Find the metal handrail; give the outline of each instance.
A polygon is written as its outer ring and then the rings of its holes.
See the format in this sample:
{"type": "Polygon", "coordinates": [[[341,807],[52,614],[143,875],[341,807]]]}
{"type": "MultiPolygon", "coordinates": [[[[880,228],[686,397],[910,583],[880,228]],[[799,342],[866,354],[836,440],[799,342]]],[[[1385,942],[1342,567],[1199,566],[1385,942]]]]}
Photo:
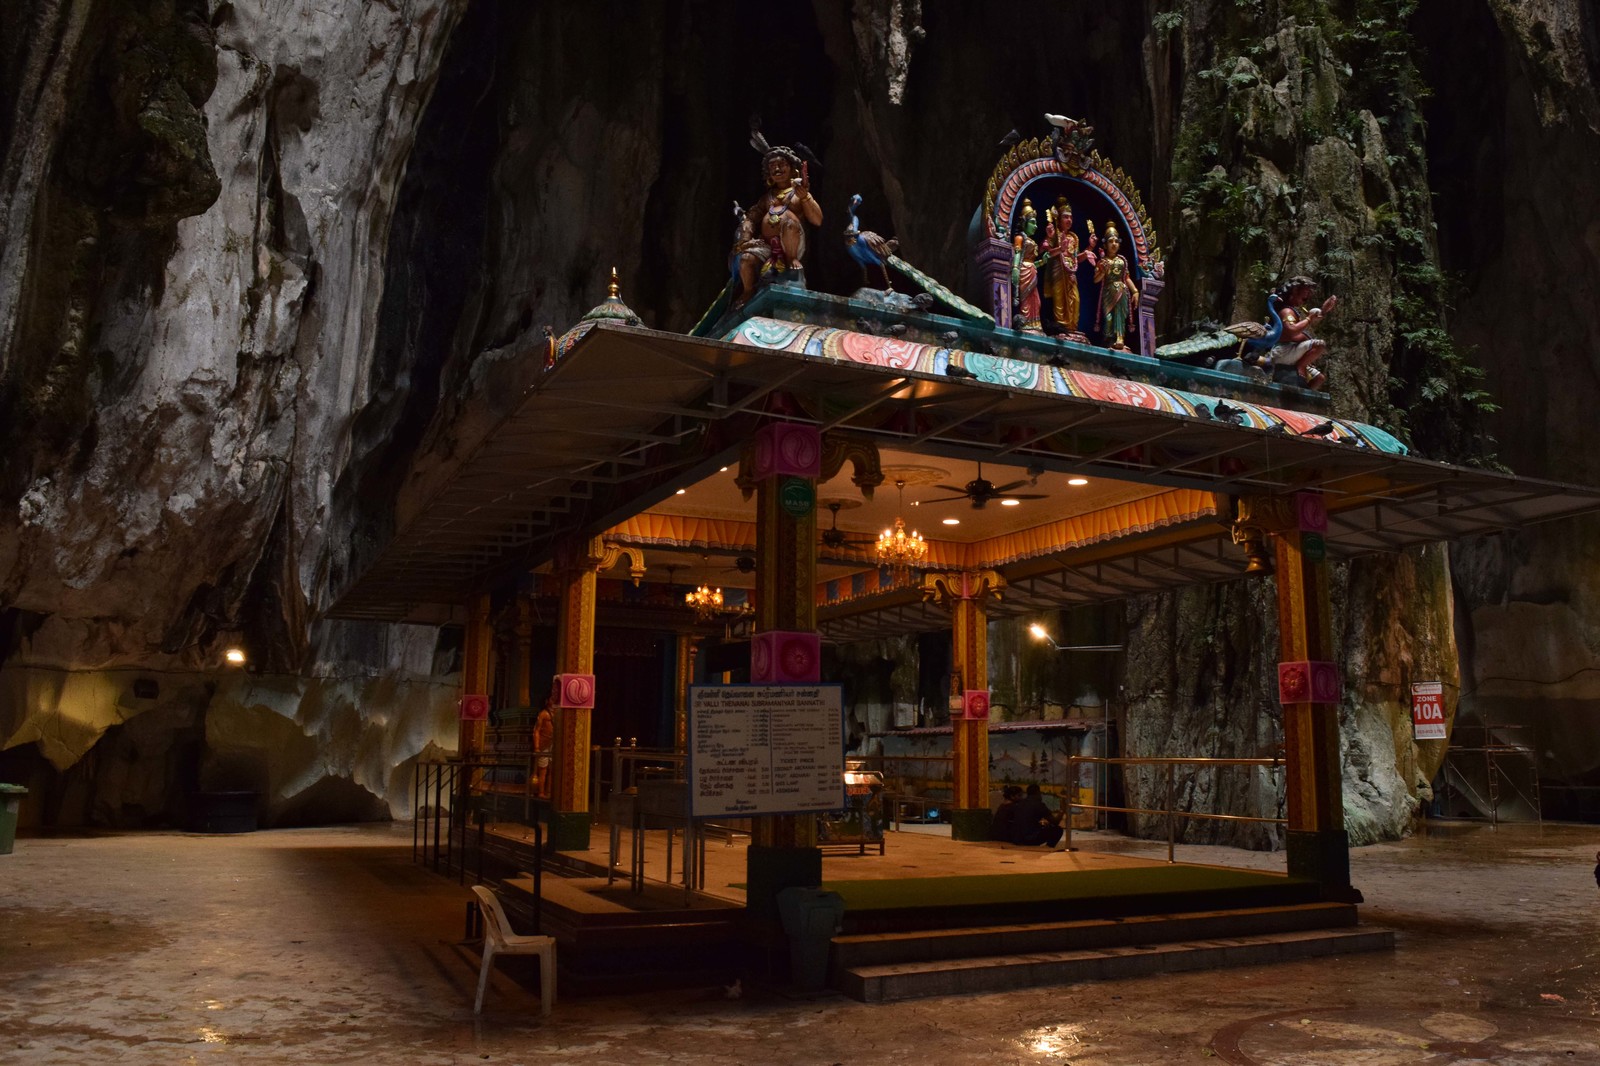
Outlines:
{"type": "MultiPolygon", "coordinates": [[[[460,884],[464,884],[471,841],[467,821],[473,812],[469,794],[475,779],[484,770],[524,766],[524,760],[452,759],[417,763],[413,786],[413,859],[448,877],[454,869],[460,884]],[[432,803],[424,807],[431,791],[432,803]]],[[[534,931],[539,932],[542,925],[542,880],[544,860],[544,832],[539,820],[524,818],[533,831],[533,861],[531,865],[534,931]]],[[[475,882],[484,883],[484,858],[487,851],[487,820],[480,809],[477,813],[475,882]]],[[[473,936],[473,907],[468,908],[468,936],[473,936]]]]}
{"type": "Polygon", "coordinates": [[[613,795],[626,791],[641,764],[663,765],[671,767],[676,777],[681,778],[686,774],[687,754],[670,749],[645,748],[635,745],[593,745],[590,750],[590,814],[597,819],[605,801],[613,795]],[[601,771],[606,767],[608,754],[610,775],[607,781],[601,771]]]}
{"type": "Polygon", "coordinates": [[[1069,756],[1067,760],[1068,781],[1077,781],[1076,766],[1081,763],[1109,765],[1156,765],[1165,767],[1165,803],[1162,809],[1121,807],[1102,804],[1077,803],[1070,794],[1065,798],[1064,843],[1067,848],[1072,848],[1072,813],[1075,809],[1136,814],[1167,815],[1168,862],[1175,863],[1176,819],[1181,818],[1237,822],[1256,822],[1286,826],[1287,819],[1261,816],[1216,814],[1208,812],[1177,811],[1174,804],[1175,782],[1174,769],[1180,765],[1207,766],[1254,766],[1278,770],[1285,769],[1284,761],[1274,758],[1146,757],[1069,756]]]}

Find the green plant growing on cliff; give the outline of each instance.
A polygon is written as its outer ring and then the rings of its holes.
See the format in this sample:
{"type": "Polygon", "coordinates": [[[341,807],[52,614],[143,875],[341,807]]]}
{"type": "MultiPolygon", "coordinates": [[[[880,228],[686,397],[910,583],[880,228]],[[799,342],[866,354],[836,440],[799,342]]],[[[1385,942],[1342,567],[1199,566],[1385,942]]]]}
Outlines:
{"type": "Polygon", "coordinates": [[[1438,265],[1420,105],[1431,93],[1421,74],[1417,52],[1423,45],[1408,25],[1418,6],[1416,0],[1357,0],[1354,18],[1334,35],[1335,43],[1346,56],[1361,58],[1361,77],[1350,82],[1355,116],[1364,110],[1376,115],[1387,153],[1385,158],[1396,192],[1396,202],[1379,206],[1375,212],[1376,233],[1367,240],[1385,250],[1394,265],[1393,329],[1395,340],[1389,363],[1392,420],[1424,453],[1437,458],[1494,467],[1494,441],[1484,430],[1485,417],[1499,408],[1482,386],[1484,372],[1450,335],[1445,325],[1451,308],[1451,283],[1438,265]]]}
{"type": "Polygon", "coordinates": [[[1319,218],[1315,234],[1305,233],[1294,209],[1299,190],[1274,198],[1259,188],[1262,167],[1251,164],[1252,156],[1275,158],[1272,144],[1254,142],[1247,119],[1263,89],[1277,80],[1278,42],[1298,41],[1300,65],[1331,60],[1341,83],[1339,109],[1331,110],[1326,100],[1309,99],[1290,125],[1291,146],[1277,141],[1276,162],[1282,168],[1286,148],[1297,161],[1327,137],[1338,137],[1359,153],[1373,115],[1383,141],[1382,160],[1395,191],[1394,202],[1376,208],[1374,230],[1352,238],[1355,246],[1374,253],[1392,269],[1391,323],[1394,341],[1387,360],[1388,386],[1369,392],[1367,417],[1396,431],[1428,456],[1455,461],[1493,465],[1493,441],[1483,431],[1484,417],[1497,409],[1469,352],[1459,349],[1446,329],[1451,285],[1437,265],[1420,104],[1430,93],[1420,73],[1417,50],[1424,46],[1409,27],[1418,0],[1361,0],[1335,5],[1309,0],[1281,0],[1265,25],[1294,26],[1292,37],[1263,35],[1263,23],[1234,18],[1213,22],[1204,68],[1194,75],[1172,162],[1173,194],[1196,245],[1214,255],[1221,269],[1242,283],[1259,284],[1262,264],[1288,259],[1287,249],[1310,237],[1323,276],[1351,280],[1358,262],[1350,245],[1337,241],[1334,222],[1319,218]],[[1243,271],[1227,264],[1255,263],[1243,271]]]}

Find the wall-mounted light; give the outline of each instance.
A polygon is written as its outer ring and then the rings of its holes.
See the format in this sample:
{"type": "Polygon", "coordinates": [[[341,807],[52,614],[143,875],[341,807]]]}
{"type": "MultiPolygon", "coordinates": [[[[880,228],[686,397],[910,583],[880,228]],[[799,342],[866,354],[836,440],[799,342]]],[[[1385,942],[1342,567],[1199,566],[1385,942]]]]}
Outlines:
{"type": "Polygon", "coordinates": [[[1041,625],[1037,623],[1029,624],[1029,632],[1035,640],[1046,643],[1054,650],[1058,651],[1081,652],[1114,652],[1123,650],[1124,646],[1120,644],[1110,645],[1075,645],[1065,646],[1058,644],[1050,633],[1041,625]]]}
{"type": "Polygon", "coordinates": [[[247,661],[247,656],[243,649],[236,647],[229,647],[224,653],[224,658],[229,665],[236,666],[243,666],[247,661]]]}

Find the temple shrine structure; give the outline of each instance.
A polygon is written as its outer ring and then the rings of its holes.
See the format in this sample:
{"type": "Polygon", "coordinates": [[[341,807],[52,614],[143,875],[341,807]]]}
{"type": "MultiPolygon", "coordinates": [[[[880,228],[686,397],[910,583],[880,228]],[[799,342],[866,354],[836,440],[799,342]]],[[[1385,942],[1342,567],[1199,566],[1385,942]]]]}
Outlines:
{"type": "MultiPolygon", "coordinates": [[[[591,874],[618,877],[618,838],[641,837],[657,815],[683,830],[676,888],[695,900],[736,882],[721,904],[731,925],[776,914],[785,890],[838,886],[824,868],[829,810],[850,803],[839,698],[824,649],[864,639],[916,635],[937,653],[938,714],[910,724],[948,735],[948,778],[933,825],[945,849],[983,849],[997,783],[991,753],[989,622],[1005,617],[1037,617],[1186,585],[1271,578],[1276,586],[1285,875],[1296,905],[1352,906],[1339,754],[1340,654],[1330,622],[1328,567],[1351,557],[1483,534],[1596,509],[1600,491],[1426,460],[1384,429],[1332,415],[1339,370],[1321,371],[1308,279],[1287,279],[1256,325],[1160,346],[1155,322],[1166,270],[1155,228],[1129,178],[1097,153],[1085,123],[1048,115],[1048,134],[1004,150],[973,219],[971,284],[960,293],[920,271],[893,242],[862,228],[852,200],[845,238],[866,282],[848,296],[812,291],[805,282],[804,242],[823,239],[806,160],[783,146],[762,153],[766,192],[738,225],[724,290],[689,334],[650,329],[626,306],[615,274],[608,298],[548,346],[527,352],[522,391],[443,468],[397,499],[395,534],[365,559],[328,614],[337,618],[463,626],[461,725],[453,771],[432,778],[433,845],[453,847],[468,870],[478,840],[524,840],[537,824],[543,862],[612,850],[591,874]],[[704,823],[747,843],[737,877],[706,875],[704,823]],[[812,747],[780,738],[784,720],[800,721],[812,747]]],[[[983,917],[955,887],[944,903],[924,877],[879,874],[876,915],[902,909],[931,927],[945,902],[967,922],[983,917]]],[[[1136,914],[1171,901],[1073,910],[1058,887],[1009,900],[1018,916],[1136,914]]],[[[886,865],[900,847],[895,833],[849,862],[886,865]]],[[[644,944],[651,921],[636,915],[616,937],[644,944]]],[[[1265,897],[1246,891],[1205,905],[1256,907],[1265,897]]],[[[828,189],[830,215],[846,198],[828,189]]]]}

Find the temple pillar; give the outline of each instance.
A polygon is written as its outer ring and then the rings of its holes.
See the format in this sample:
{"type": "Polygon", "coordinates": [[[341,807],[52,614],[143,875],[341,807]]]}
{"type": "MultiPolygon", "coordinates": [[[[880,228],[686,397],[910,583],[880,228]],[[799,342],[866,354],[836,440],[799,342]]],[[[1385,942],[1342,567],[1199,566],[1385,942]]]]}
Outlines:
{"type": "Polygon", "coordinates": [[[1014,248],[1010,241],[986,237],[981,243],[976,254],[979,273],[989,285],[992,310],[996,327],[1010,329],[1013,325],[1012,316],[1014,295],[1011,278],[1014,248]]]}
{"type": "MultiPolygon", "coordinates": [[[[763,633],[816,633],[816,552],[817,530],[815,488],[821,468],[821,438],[817,428],[777,422],[763,427],[752,442],[744,467],[756,485],[757,592],[756,639],[752,641],[752,683],[775,683],[770,673],[771,657],[757,654],[763,633]]],[[[751,845],[747,854],[747,904],[752,911],[774,913],[778,891],[791,887],[813,887],[821,884],[822,860],[816,841],[815,814],[761,816],[753,819],[751,845]]],[[[799,676],[792,669],[784,675],[787,683],[814,684],[820,680],[820,659],[815,659],[799,676]]]]}
{"type": "Polygon", "coordinates": [[[552,690],[554,729],[549,846],[555,850],[585,850],[589,845],[591,817],[589,809],[590,732],[595,693],[593,666],[597,579],[597,569],[604,557],[604,547],[598,537],[568,545],[559,555],[555,569],[561,595],[556,636],[556,674],[552,690]]]}
{"type": "Polygon", "coordinates": [[[687,689],[693,682],[695,670],[695,660],[698,650],[698,639],[687,634],[679,634],[676,640],[675,686],[673,699],[674,704],[673,747],[674,752],[682,753],[687,751],[687,689]]]}
{"type": "Polygon", "coordinates": [[[531,707],[531,680],[533,629],[533,606],[529,595],[518,593],[514,607],[514,653],[512,660],[510,687],[516,706],[531,707]]]}
{"type": "MultiPolygon", "coordinates": [[[[470,601],[463,633],[461,684],[463,703],[468,696],[488,697],[491,674],[491,655],[494,639],[490,616],[490,600],[487,594],[473,597],[470,601]]],[[[486,719],[470,717],[464,712],[459,720],[457,752],[462,760],[469,760],[481,754],[485,743],[486,719]]]]}
{"type": "Polygon", "coordinates": [[[1334,655],[1325,543],[1327,516],[1320,492],[1301,492],[1292,497],[1248,497],[1239,499],[1234,538],[1259,552],[1263,532],[1272,535],[1276,576],[1280,649],[1279,694],[1284,720],[1288,870],[1291,875],[1316,880],[1329,898],[1350,898],[1348,836],[1344,827],[1338,714],[1342,680],[1334,655]]]}
{"type": "Polygon", "coordinates": [[[1137,319],[1139,343],[1138,348],[1139,354],[1154,358],[1157,346],[1156,340],[1155,311],[1165,284],[1164,279],[1147,274],[1141,279],[1140,290],[1140,302],[1137,312],[1137,319]]]}
{"type": "Polygon", "coordinates": [[[989,761],[988,732],[989,693],[987,671],[987,599],[999,596],[1005,580],[993,570],[925,574],[923,581],[924,596],[951,612],[952,620],[952,675],[950,708],[952,731],[952,796],[951,815],[952,837],[956,840],[986,840],[990,824],[988,765],[989,761]]]}

